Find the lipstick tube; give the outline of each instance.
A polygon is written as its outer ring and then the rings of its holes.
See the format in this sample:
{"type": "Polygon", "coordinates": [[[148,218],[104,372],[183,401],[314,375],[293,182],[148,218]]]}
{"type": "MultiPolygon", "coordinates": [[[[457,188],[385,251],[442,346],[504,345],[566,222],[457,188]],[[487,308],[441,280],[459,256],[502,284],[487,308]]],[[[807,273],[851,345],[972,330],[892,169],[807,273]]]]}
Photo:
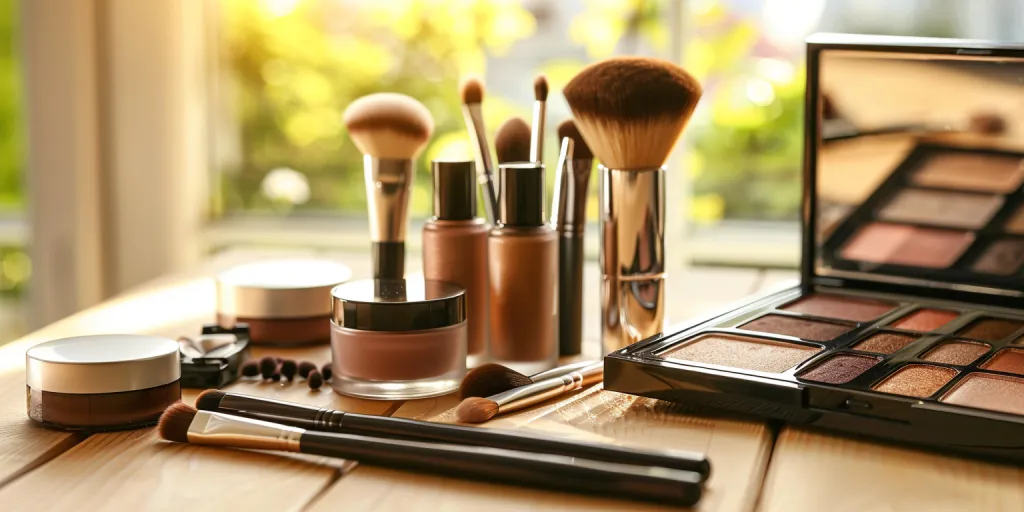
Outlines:
{"type": "Polygon", "coordinates": [[[414,178],[413,159],[382,159],[364,154],[364,173],[368,204],[370,231],[372,246],[373,274],[375,279],[403,279],[404,273],[406,228],[411,185],[414,178]]]}
{"type": "Polygon", "coordinates": [[[665,314],[664,283],[665,168],[641,170],[619,170],[606,168],[602,164],[599,168],[600,251],[599,262],[602,273],[601,293],[602,315],[602,346],[606,354],[662,332],[665,314]]]}
{"type": "Polygon", "coordinates": [[[574,144],[571,138],[565,137],[562,142],[555,183],[554,202],[552,210],[552,221],[558,234],[559,244],[559,350],[561,356],[579,355],[582,349],[584,235],[586,222],[587,194],[593,159],[573,159],[574,144]]]}

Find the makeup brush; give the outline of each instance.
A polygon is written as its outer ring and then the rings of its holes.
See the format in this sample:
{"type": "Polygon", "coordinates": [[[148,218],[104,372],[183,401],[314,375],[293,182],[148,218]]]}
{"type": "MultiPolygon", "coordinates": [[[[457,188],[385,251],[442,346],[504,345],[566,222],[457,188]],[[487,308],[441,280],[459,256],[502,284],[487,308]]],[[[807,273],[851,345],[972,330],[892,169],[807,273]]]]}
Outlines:
{"type": "Polygon", "coordinates": [[[594,384],[603,378],[603,363],[599,362],[562,376],[543,380],[488,397],[470,397],[463,400],[456,408],[456,416],[460,422],[471,423],[484,423],[499,414],[522,409],[548,400],[555,397],[594,384]]]}
{"type": "Polygon", "coordinates": [[[368,203],[375,278],[400,279],[404,277],[404,244],[411,184],[414,176],[414,160],[426,146],[434,127],[433,119],[427,108],[414,98],[396,93],[378,93],[362,97],[350,104],[344,113],[343,120],[354,143],[364,155],[364,172],[368,203]]]}
{"type": "Polygon", "coordinates": [[[529,376],[507,367],[496,363],[487,363],[470,370],[464,377],[459,387],[459,398],[464,399],[470,397],[486,397],[544,380],[569,374],[600,362],[591,360],[574,363],[558,367],[529,376]]]}
{"type": "Polygon", "coordinates": [[[480,428],[374,415],[366,415],[314,407],[277,400],[213,390],[208,390],[197,397],[196,405],[199,410],[224,413],[318,431],[486,447],[562,455],[615,463],[655,466],[696,472],[706,479],[710,472],[710,464],[703,454],[673,450],[640,450],[603,444],[559,439],[522,432],[480,428]]]}
{"type": "Polygon", "coordinates": [[[529,151],[529,159],[525,161],[536,162],[541,162],[543,158],[544,130],[545,126],[546,102],[549,90],[548,82],[545,75],[541,74],[536,77],[534,83],[535,102],[534,103],[529,151]]]}
{"type": "Polygon", "coordinates": [[[494,164],[492,160],[486,134],[481,105],[484,97],[484,86],[478,78],[470,77],[463,81],[460,87],[460,94],[463,105],[463,115],[475,154],[476,167],[478,175],[478,182],[482,190],[486,217],[488,222],[495,226],[497,219],[497,189],[494,180],[494,164]]]}
{"type": "Polygon", "coordinates": [[[566,85],[563,92],[575,119],[575,125],[593,153],[603,163],[599,168],[599,219],[600,223],[599,264],[602,270],[602,342],[605,353],[612,352],[660,332],[664,322],[664,262],[665,190],[664,165],[692,114],[702,93],[701,85],[683,69],[667,61],[636,57],[612,58],[586,67],[566,85]]]}
{"type": "Polygon", "coordinates": [[[688,506],[698,502],[702,492],[701,478],[697,473],[672,469],[609,463],[556,455],[529,453],[491,448],[472,447],[312,431],[280,424],[195,409],[179,402],[169,407],[160,418],[158,428],[159,435],[167,441],[226,447],[302,453],[355,460],[364,464],[500,483],[591,494],[595,493],[621,498],[660,502],[688,506]]]}
{"type": "Polygon", "coordinates": [[[518,117],[512,117],[499,126],[495,141],[495,147],[498,163],[503,164],[513,162],[531,162],[531,156],[531,133],[529,125],[522,119],[518,117]]]}

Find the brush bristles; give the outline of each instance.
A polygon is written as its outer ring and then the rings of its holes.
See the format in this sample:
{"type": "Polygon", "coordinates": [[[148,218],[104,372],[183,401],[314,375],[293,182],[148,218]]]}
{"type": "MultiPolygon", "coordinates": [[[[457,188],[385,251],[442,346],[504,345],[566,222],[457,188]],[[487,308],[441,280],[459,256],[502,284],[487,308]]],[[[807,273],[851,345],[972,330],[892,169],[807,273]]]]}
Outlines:
{"type": "Polygon", "coordinates": [[[582,159],[592,159],[593,155],[592,151],[583,138],[572,119],[564,121],[557,128],[558,141],[567,137],[573,140],[573,159],[579,160],[582,159]]]}
{"type": "Polygon", "coordinates": [[[182,443],[188,443],[188,431],[198,411],[194,408],[179,401],[169,406],[161,416],[158,422],[157,429],[159,436],[165,440],[182,443]]]}
{"type": "Polygon", "coordinates": [[[383,159],[412,159],[419,155],[429,140],[434,128],[434,121],[428,109],[416,99],[398,93],[376,93],[359,98],[348,106],[343,115],[343,121],[354,143],[362,153],[383,159]]]}
{"type": "Polygon", "coordinates": [[[463,104],[467,105],[478,104],[482,103],[484,95],[484,87],[480,79],[474,76],[472,76],[465,79],[460,85],[460,94],[463,104]]]}
{"type": "Polygon", "coordinates": [[[456,408],[456,417],[460,422],[469,423],[482,423],[488,421],[498,414],[499,408],[497,403],[489,399],[478,397],[471,397],[462,401],[456,408]]]}
{"type": "Polygon", "coordinates": [[[534,81],[534,85],[535,101],[546,101],[549,93],[549,87],[548,82],[545,75],[541,74],[536,77],[534,81]]]}
{"type": "Polygon", "coordinates": [[[498,163],[519,162],[525,162],[530,161],[531,128],[524,120],[518,117],[513,117],[504,122],[498,129],[495,141],[495,147],[498,163]]]}
{"type": "Polygon", "coordinates": [[[196,408],[200,410],[209,411],[218,411],[221,401],[226,395],[226,393],[218,390],[211,389],[203,392],[196,398],[196,408]]]}
{"type": "Polygon", "coordinates": [[[494,363],[487,363],[470,370],[465,376],[459,387],[459,395],[460,399],[472,397],[487,397],[519,387],[534,383],[530,377],[502,365],[494,363]]]}
{"type": "Polygon", "coordinates": [[[682,133],[703,92],[700,84],[682,68],[668,62],[649,58],[626,57],[610,59],[587,67],[569,82],[563,91],[575,119],[576,126],[592,151],[607,167],[622,170],[639,170],[657,168],[663,165],[682,133]]]}

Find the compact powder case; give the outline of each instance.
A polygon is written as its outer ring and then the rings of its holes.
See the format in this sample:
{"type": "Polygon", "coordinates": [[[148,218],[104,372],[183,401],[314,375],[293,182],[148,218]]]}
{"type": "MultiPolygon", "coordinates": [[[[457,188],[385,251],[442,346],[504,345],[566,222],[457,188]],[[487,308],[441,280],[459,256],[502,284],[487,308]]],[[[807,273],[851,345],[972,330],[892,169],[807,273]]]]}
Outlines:
{"type": "Polygon", "coordinates": [[[137,428],[155,424],[163,411],[181,397],[179,354],[179,346],[176,341],[160,337],[140,335],[96,335],[60,339],[35,345],[26,351],[26,373],[28,417],[48,427],[66,430],[115,430],[137,428]]]}
{"type": "Polygon", "coordinates": [[[351,278],[352,272],[347,266],[333,261],[314,259],[289,259],[257,262],[236,266],[217,275],[217,324],[226,329],[231,329],[237,323],[248,324],[251,343],[255,345],[295,345],[328,344],[330,339],[331,289],[351,278]]]}
{"type": "Polygon", "coordinates": [[[677,402],[696,408],[730,412],[906,444],[944,452],[1024,463],[1024,238],[1024,48],[978,42],[904,38],[822,35],[809,40],[804,169],[803,244],[800,285],[773,292],[608,355],[605,360],[605,388],[677,402]],[[1000,115],[1002,121],[981,126],[976,119],[1000,115]]]}

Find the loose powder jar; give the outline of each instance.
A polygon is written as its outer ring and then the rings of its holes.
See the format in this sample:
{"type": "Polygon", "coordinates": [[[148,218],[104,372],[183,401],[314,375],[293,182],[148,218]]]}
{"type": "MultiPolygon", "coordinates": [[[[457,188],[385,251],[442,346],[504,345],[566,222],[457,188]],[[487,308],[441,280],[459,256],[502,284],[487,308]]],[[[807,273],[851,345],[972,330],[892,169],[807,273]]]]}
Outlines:
{"type": "Polygon", "coordinates": [[[331,289],[351,278],[351,271],[347,266],[333,261],[313,259],[260,261],[234,267],[217,275],[217,324],[229,329],[238,323],[248,323],[251,343],[257,345],[296,345],[327,344],[330,339],[331,289]]]}
{"type": "Polygon", "coordinates": [[[67,338],[42,343],[32,347],[26,353],[26,372],[28,417],[46,426],[66,430],[115,430],[137,428],[155,424],[166,407],[181,398],[179,348],[177,341],[160,337],[140,335],[96,335],[67,338]]]}
{"type": "Polygon", "coordinates": [[[332,289],[333,305],[331,336],[333,367],[332,387],[339,393],[366,398],[385,399],[409,399],[443,395],[457,388],[466,371],[467,331],[465,291],[460,287],[446,282],[410,278],[402,280],[364,280],[344,284],[332,289]]]}

